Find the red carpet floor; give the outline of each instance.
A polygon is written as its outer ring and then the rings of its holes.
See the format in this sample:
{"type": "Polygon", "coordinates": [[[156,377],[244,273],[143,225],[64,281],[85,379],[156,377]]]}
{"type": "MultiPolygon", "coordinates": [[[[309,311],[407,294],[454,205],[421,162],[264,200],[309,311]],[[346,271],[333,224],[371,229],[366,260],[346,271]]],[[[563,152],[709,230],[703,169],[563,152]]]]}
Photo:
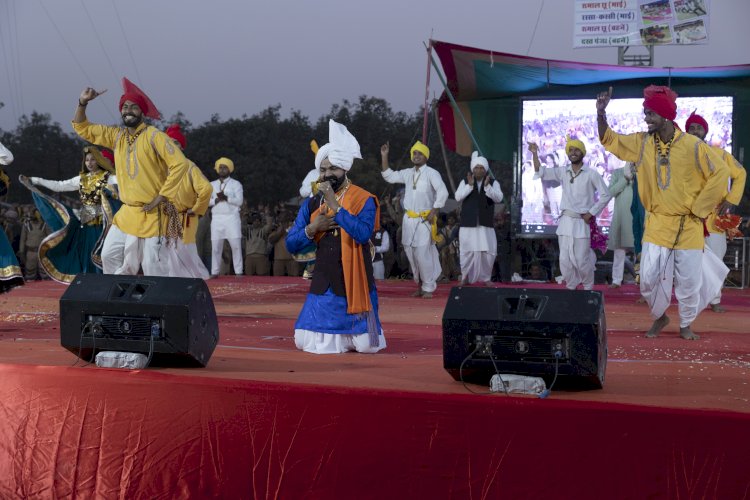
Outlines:
{"type": "Polygon", "coordinates": [[[745,467],[750,439],[750,336],[748,330],[750,291],[725,290],[725,315],[704,311],[693,326],[702,339],[686,342],[677,336],[676,307],[670,310],[675,320],[658,339],[644,339],[643,333],[651,323],[646,306],[637,303],[637,288],[604,289],[610,355],[605,388],[597,391],[555,391],[548,399],[471,394],[442,369],[441,318],[450,287],[441,286],[432,301],[409,297],[413,283],[393,281],[379,283],[381,315],[389,348],[375,355],[346,354],[322,357],[296,351],[292,337],[293,325],[309,283],[293,278],[222,278],[208,282],[219,317],[221,341],[206,369],[152,368],[134,373],[85,366],[59,344],[58,300],[66,287],[49,282],[33,282],[0,297],[0,415],[5,423],[0,439],[0,498],[93,497],[163,498],[192,497],[272,498],[512,498],[554,495],[560,498],[744,498],[750,495],[750,477],[745,467]]]}

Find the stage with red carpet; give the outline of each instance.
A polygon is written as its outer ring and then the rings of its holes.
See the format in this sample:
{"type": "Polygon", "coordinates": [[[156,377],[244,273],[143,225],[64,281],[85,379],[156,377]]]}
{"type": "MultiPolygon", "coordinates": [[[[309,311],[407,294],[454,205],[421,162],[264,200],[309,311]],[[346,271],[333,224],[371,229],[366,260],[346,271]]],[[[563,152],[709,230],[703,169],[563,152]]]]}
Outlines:
{"type": "MultiPolygon", "coordinates": [[[[596,287],[604,293],[609,353],[605,385],[602,390],[553,390],[548,399],[490,393],[487,387],[457,383],[443,368],[441,320],[451,287],[442,284],[432,300],[410,297],[416,286],[408,281],[379,281],[380,314],[389,347],[377,354],[312,355],[295,349],[292,329],[310,283],[298,278],[222,278],[208,281],[219,320],[220,342],[206,368],[103,369],[83,362],[60,345],[58,302],[66,287],[52,282],[33,282],[0,296],[0,415],[0,498],[209,498],[534,498],[553,495],[558,498],[744,498],[750,495],[750,478],[746,463],[750,441],[750,338],[748,331],[750,291],[727,289],[722,302],[727,313],[703,312],[692,327],[702,339],[689,342],[678,337],[676,305],[669,310],[673,320],[657,340],[643,338],[652,320],[634,285],[615,289],[596,287]]],[[[557,285],[520,286],[557,289],[557,285]]]]}

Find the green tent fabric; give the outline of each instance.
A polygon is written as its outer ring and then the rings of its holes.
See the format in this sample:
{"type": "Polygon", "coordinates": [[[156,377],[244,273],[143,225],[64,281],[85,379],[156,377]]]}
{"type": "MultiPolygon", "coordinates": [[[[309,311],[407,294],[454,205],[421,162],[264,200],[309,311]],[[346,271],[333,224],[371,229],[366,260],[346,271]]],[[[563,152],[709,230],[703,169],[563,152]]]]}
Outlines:
{"type": "MultiPolygon", "coordinates": [[[[735,95],[735,125],[733,146],[737,154],[750,138],[750,65],[716,67],[670,68],[639,67],[581,63],[534,58],[469,47],[438,41],[431,41],[432,47],[442,66],[446,82],[484,155],[493,160],[512,161],[514,152],[518,150],[521,113],[521,99],[526,98],[592,98],[592,119],[595,94],[611,85],[616,88],[616,97],[641,97],[643,88],[649,84],[670,85],[682,96],[735,95]]],[[[437,104],[444,141],[448,148],[467,157],[475,149],[469,134],[445,92],[437,104]]]]}

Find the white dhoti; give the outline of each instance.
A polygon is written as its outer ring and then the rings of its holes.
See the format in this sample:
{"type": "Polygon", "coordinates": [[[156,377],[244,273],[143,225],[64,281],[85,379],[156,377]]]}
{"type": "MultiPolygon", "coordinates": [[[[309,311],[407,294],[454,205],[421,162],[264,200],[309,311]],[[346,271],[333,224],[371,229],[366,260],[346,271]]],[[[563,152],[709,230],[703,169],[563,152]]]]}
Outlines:
{"type": "Polygon", "coordinates": [[[372,262],[373,278],[377,280],[381,280],[385,279],[385,269],[383,260],[381,260],[372,262]]]}
{"type": "Polygon", "coordinates": [[[212,250],[212,264],[211,275],[219,275],[224,239],[228,240],[232,251],[232,255],[234,271],[236,275],[243,275],[243,257],[241,249],[241,221],[239,213],[233,213],[229,214],[212,214],[211,230],[212,250]]]}
{"type": "Polygon", "coordinates": [[[460,264],[461,266],[462,280],[466,283],[487,282],[491,281],[492,271],[497,253],[497,238],[493,228],[479,226],[477,227],[460,227],[459,232],[460,264]]]}
{"type": "Polygon", "coordinates": [[[567,288],[573,290],[581,283],[585,290],[592,290],[594,283],[596,260],[596,253],[591,249],[590,232],[589,225],[579,216],[562,215],[559,220],[557,232],[560,255],[559,258],[560,270],[567,288]]]}
{"type": "Polygon", "coordinates": [[[623,280],[626,252],[624,248],[618,248],[613,250],[612,278],[612,283],[616,285],[621,285],[623,280]]]}
{"type": "Polygon", "coordinates": [[[690,326],[697,316],[718,293],[728,272],[728,268],[708,249],[702,250],[697,249],[675,250],[644,241],[642,250],[640,273],[641,280],[640,291],[649,305],[652,317],[657,320],[665,313],[670,304],[673,285],[678,304],[678,311],[681,328],[690,326]]]}
{"type": "Polygon", "coordinates": [[[102,248],[102,265],[104,274],[137,275],[142,266],[144,276],[169,276],[168,253],[163,240],[159,237],[142,238],[122,232],[117,226],[113,225],[109,229],[102,248]]]}
{"type": "Polygon", "coordinates": [[[180,240],[173,246],[168,247],[168,256],[169,276],[174,277],[209,279],[209,273],[199,256],[197,252],[197,247],[195,243],[186,244],[180,240]]]}
{"type": "Polygon", "coordinates": [[[404,250],[410,265],[411,270],[413,274],[413,278],[416,283],[421,283],[421,290],[426,293],[431,293],[435,291],[437,287],[437,281],[442,271],[437,250],[435,244],[414,247],[412,246],[404,246],[404,250]]]}
{"type": "MultiPolygon", "coordinates": [[[[718,258],[723,261],[726,254],[727,244],[726,235],[723,233],[709,233],[709,235],[705,240],[706,246],[711,249],[712,253],[718,258]]],[[[715,305],[720,303],[721,299],[721,288],[716,296],[711,299],[710,304],[715,305]]]]}
{"type": "Polygon", "coordinates": [[[432,239],[431,226],[427,221],[420,218],[410,218],[405,214],[402,225],[402,244],[412,272],[414,281],[421,284],[421,290],[426,293],[433,293],[437,287],[437,281],[442,271],[438,251],[432,239]]]}
{"type": "Polygon", "coordinates": [[[295,344],[297,348],[306,352],[317,354],[334,354],[355,351],[361,353],[375,353],[383,349],[387,346],[385,338],[382,334],[378,336],[379,341],[377,346],[370,346],[369,334],[365,333],[359,334],[326,334],[307,330],[297,329],[294,334],[295,344]]]}

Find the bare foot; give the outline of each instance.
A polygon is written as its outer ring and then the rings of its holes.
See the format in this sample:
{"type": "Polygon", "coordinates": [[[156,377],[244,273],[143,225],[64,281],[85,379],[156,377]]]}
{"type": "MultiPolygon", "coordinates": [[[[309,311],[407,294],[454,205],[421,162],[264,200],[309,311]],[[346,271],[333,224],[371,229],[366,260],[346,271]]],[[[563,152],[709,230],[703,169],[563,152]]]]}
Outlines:
{"type": "Polygon", "coordinates": [[[423,296],[423,293],[421,289],[418,289],[418,290],[412,293],[411,296],[414,297],[419,297],[423,296]]]}
{"type": "Polygon", "coordinates": [[[725,310],[720,304],[711,304],[710,306],[712,311],[716,313],[722,313],[726,312],[726,308],[725,310]]]}
{"type": "Polygon", "coordinates": [[[670,321],[667,315],[663,314],[661,317],[655,320],[652,326],[645,336],[648,338],[654,338],[658,336],[662,329],[668,325],[670,321]]]}
{"type": "Polygon", "coordinates": [[[696,340],[700,339],[700,336],[696,334],[691,330],[689,326],[687,327],[681,327],[680,330],[680,335],[683,339],[688,340],[696,340]]]}
{"type": "Polygon", "coordinates": [[[641,304],[645,303],[646,302],[645,298],[641,296],[636,301],[636,303],[641,304]]]}
{"type": "Polygon", "coordinates": [[[621,284],[611,283],[608,287],[612,289],[616,288],[620,288],[621,284]]]}
{"type": "Polygon", "coordinates": [[[431,299],[433,296],[433,294],[429,292],[422,292],[421,295],[422,298],[425,299],[431,299]]]}

